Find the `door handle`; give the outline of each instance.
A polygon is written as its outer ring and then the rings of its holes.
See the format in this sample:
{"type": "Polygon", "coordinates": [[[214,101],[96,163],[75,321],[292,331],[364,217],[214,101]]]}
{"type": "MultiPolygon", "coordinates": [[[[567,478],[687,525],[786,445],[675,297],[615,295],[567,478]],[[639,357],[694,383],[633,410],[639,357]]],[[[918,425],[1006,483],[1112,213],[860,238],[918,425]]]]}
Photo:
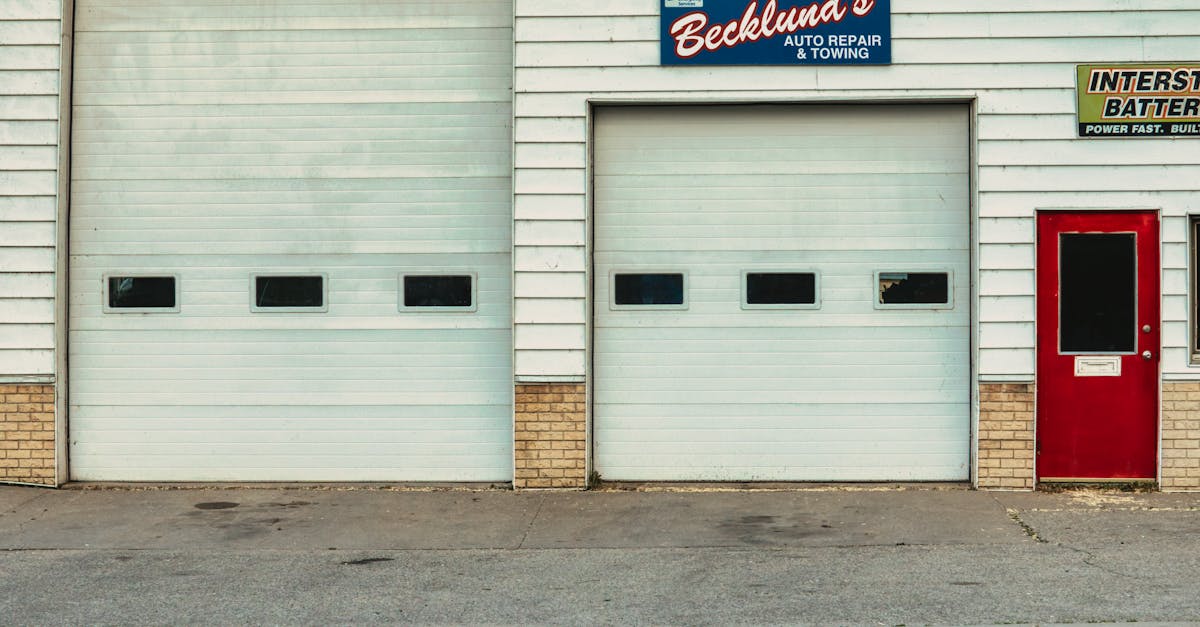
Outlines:
{"type": "Polygon", "coordinates": [[[1145,360],[1150,360],[1152,359],[1152,355],[1151,351],[1147,350],[1142,353],[1142,358],[1145,360]]]}

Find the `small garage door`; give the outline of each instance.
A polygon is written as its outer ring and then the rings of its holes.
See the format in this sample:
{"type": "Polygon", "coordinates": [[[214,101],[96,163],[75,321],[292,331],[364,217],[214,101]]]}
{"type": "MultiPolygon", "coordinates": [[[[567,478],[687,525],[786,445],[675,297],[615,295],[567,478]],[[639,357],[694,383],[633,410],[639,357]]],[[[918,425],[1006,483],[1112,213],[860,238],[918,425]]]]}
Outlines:
{"type": "Polygon", "coordinates": [[[608,480],[963,480],[969,477],[969,256],[968,109],[964,106],[932,106],[744,106],[604,108],[597,112],[595,131],[595,237],[594,438],[597,470],[608,480]]]}
{"type": "Polygon", "coordinates": [[[497,0],[441,3],[363,0],[225,2],[208,0],[79,0],[77,4],[71,224],[70,445],[71,477],[84,480],[396,480],[489,481],[511,479],[510,235],[511,1],[497,0]]]}

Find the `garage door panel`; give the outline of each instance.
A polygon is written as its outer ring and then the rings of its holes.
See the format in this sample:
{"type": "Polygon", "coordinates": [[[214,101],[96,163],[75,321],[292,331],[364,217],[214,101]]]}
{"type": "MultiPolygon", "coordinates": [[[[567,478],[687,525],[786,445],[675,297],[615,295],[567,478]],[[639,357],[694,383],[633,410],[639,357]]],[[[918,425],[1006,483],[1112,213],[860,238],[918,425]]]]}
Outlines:
{"type": "MultiPolygon", "coordinates": [[[[758,391],[754,393],[754,402],[771,403],[785,403],[803,406],[813,403],[878,404],[883,403],[939,404],[947,401],[947,393],[936,390],[913,390],[900,385],[886,386],[882,384],[866,394],[860,389],[845,389],[835,390],[814,388],[801,391],[793,388],[758,391]]],[[[677,404],[731,404],[729,393],[723,390],[651,390],[632,389],[622,391],[621,397],[624,402],[639,404],[668,403],[677,404]]],[[[603,434],[597,434],[597,440],[602,442],[603,434]]],[[[604,405],[610,402],[605,398],[604,405]]],[[[663,384],[664,389],[669,384],[663,384]]]]}
{"type": "Polygon", "coordinates": [[[491,481],[511,479],[511,3],[500,0],[436,3],[317,0],[297,4],[275,0],[233,6],[223,0],[79,0],[73,111],[70,361],[72,477],[87,480],[222,481],[491,481]],[[176,276],[178,312],[130,313],[103,310],[105,275],[176,276]],[[252,274],[324,275],[327,291],[320,309],[306,312],[252,311],[252,274]],[[402,311],[400,274],[472,274],[471,306],[458,311],[402,311]]]}
{"type": "Polygon", "coordinates": [[[598,470],[605,478],[639,480],[957,480],[967,477],[969,437],[969,241],[967,117],[962,107],[779,107],[602,108],[596,119],[595,444],[598,470]],[[742,272],[816,272],[819,305],[793,309],[748,309],[742,305],[742,272]],[[948,272],[953,304],[899,309],[877,308],[877,272],[948,272]],[[611,307],[612,273],[685,273],[686,308],[611,307]],[[846,127],[856,129],[844,146],[829,138],[846,127]]]}
{"type": "MultiPolygon", "coordinates": [[[[795,471],[786,465],[795,457],[791,455],[769,456],[754,456],[760,465],[748,465],[744,456],[714,457],[710,466],[690,468],[686,465],[694,457],[687,455],[668,457],[636,457],[614,460],[611,468],[629,481],[728,481],[730,476],[742,477],[738,481],[795,481],[795,471]]],[[[811,456],[804,468],[806,481],[866,482],[883,481],[961,481],[960,473],[952,469],[956,455],[948,455],[938,458],[910,455],[872,455],[872,464],[857,465],[851,455],[835,453],[811,456]]]]}

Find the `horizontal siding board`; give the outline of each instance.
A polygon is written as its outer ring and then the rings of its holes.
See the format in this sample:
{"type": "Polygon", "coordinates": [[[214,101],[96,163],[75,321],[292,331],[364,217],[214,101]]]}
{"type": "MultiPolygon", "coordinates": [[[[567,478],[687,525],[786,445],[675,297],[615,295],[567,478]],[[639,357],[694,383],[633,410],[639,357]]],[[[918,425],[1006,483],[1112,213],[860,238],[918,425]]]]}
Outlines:
{"type": "Polygon", "coordinates": [[[1033,244],[1035,235],[1035,227],[1033,218],[1009,218],[980,218],[978,222],[979,238],[980,243],[1019,244],[1033,244]]]}
{"type": "Polygon", "coordinates": [[[518,272],[582,272],[586,271],[585,254],[581,247],[561,246],[519,246],[514,249],[514,269],[518,272]]]}
{"type": "Polygon", "coordinates": [[[0,120],[13,121],[21,120],[40,121],[52,121],[58,119],[58,100],[56,96],[0,96],[0,120]]]}
{"type": "Polygon", "coordinates": [[[979,294],[983,296],[1018,296],[1031,295],[1035,293],[1034,282],[1034,273],[1032,269],[1003,270],[983,269],[978,272],[979,280],[979,294]]]}
{"type": "MultiPolygon", "coordinates": [[[[0,325],[0,350],[52,350],[54,346],[54,324],[38,324],[4,323],[0,325]]],[[[4,276],[0,276],[1,282],[4,276]]]]}
{"type": "MultiPolygon", "coordinates": [[[[1161,51],[1200,46],[1200,38],[1186,35],[1156,37],[1143,34],[1120,37],[1085,39],[1048,36],[1006,38],[1002,47],[979,46],[979,39],[965,37],[929,38],[923,33],[908,33],[909,37],[893,36],[893,58],[912,64],[917,64],[1074,63],[1081,59],[1116,58],[1138,61],[1152,61],[1173,56],[1162,56],[1161,51]]],[[[660,48],[657,39],[641,41],[589,41],[567,42],[526,41],[518,44],[515,51],[516,66],[521,68],[586,67],[650,67],[659,65],[660,48]]]]}
{"type": "Polygon", "coordinates": [[[585,350],[523,350],[516,354],[515,371],[517,377],[546,375],[563,376],[583,375],[586,370],[585,364],[586,358],[585,350]]]}
{"type": "Polygon", "coordinates": [[[518,298],[586,298],[587,282],[587,275],[582,272],[569,273],[565,272],[517,272],[515,276],[514,293],[518,298]]]}
{"type": "Polygon", "coordinates": [[[5,222],[0,229],[0,247],[44,247],[51,248],[55,246],[56,240],[56,233],[55,224],[51,222],[5,222]]]}
{"type": "Polygon", "coordinates": [[[32,298],[8,298],[0,297],[0,320],[14,324],[29,324],[54,323],[54,306],[53,299],[47,298],[36,299],[32,298]]]}
{"type": "MultiPolygon", "coordinates": [[[[1195,8],[1191,0],[1158,0],[1148,8],[1145,2],[1137,0],[1062,0],[1052,4],[1039,0],[1013,0],[999,5],[964,3],[948,4],[941,0],[896,0],[892,5],[892,14],[1017,13],[1073,12],[1090,12],[1107,13],[1113,11],[1174,11],[1195,8]]],[[[606,0],[601,3],[563,3],[558,0],[515,0],[516,13],[519,17],[534,16],[602,16],[606,15],[633,16],[657,16],[658,0],[606,0]]]]}
{"type": "Polygon", "coordinates": [[[583,324],[586,320],[586,315],[583,300],[567,298],[556,299],[546,298],[538,298],[534,299],[519,297],[515,298],[514,321],[519,324],[583,324]]]}
{"type": "Polygon", "coordinates": [[[45,45],[43,46],[6,46],[4,54],[0,56],[0,70],[58,70],[60,58],[59,47],[54,45],[45,45]]]}
{"type": "Polygon", "coordinates": [[[0,274],[0,298],[53,298],[54,292],[55,276],[50,273],[33,273],[5,272],[0,274]]]}
{"type": "Polygon", "coordinates": [[[57,169],[57,148],[50,146],[38,146],[34,147],[22,146],[8,146],[0,145],[0,169],[11,171],[25,170],[30,171],[51,171],[57,169]]]}
{"type": "Polygon", "coordinates": [[[585,126],[585,119],[581,117],[564,117],[560,118],[517,118],[515,122],[514,135],[517,143],[579,143],[584,136],[585,126]]]}
{"type": "Polygon", "coordinates": [[[981,349],[1035,348],[1035,328],[1033,322],[1010,322],[1006,323],[990,322],[980,325],[979,345],[981,349]]]}
{"type": "Polygon", "coordinates": [[[62,5],[61,0],[5,0],[3,16],[0,20],[56,20],[60,18],[62,13],[62,5]]]}
{"type": "Polygon", "coordinates": [[[5,376],[47,375],[54,372],[54,351],[50,349],[0,349],[0,372],[5,376]]]}
{"type": "Polygon", "coordinates": [[[0,222],[49,222],[54,220],[55,212],[55,200],[53,196],[0,196],[0,222]]]}
{"type": "Polygon", "coordinates": [[[586,168],[586,152],[585,145],[581,143],[567,144],[561,144],[549,143],[545,144],[531,143],[517,145],[515,160],[527,168],[548,168],[552,167],[575,168],[586,168]]]}
{"type": "Polygon", "coordinates": [[[583,220],[586,214],[586,202],[583,193],[577,194],[548,195],[530,194],[517,194],[514,199],[514,217],[519,220],[583,220]]]}
{"type": "Polygon", "coordinates": [[[980,143],[978,160],[981,166],[1089,166],[1107,168],[1114,166],[1143,166],[1150,162],[1160,165],[1181,165],[1200,166],[1200,153],[1188,142],[1177,140],[1159,139],[1128,141],[1024,140],[997,140],[980,143]]]}
{"type": "Polygon", "coordinates": [[[36,171],[32,172],[14,171],[0,171],[0,189],[12,190],[8,193],[21,193],[32,196],[47,196],[54,195],[57,190],[57,177],[55,171],[36,171]]]}
{"type": "Polygon", "coordinates": [[[40,96],[57,94],[59,76],[57,71],[49,70],[7,70],[0,70],[0,95],[17,95],[40,96]]]}
{"type": "Polygon", "coordinates": [[[979,309],[978,318],[980,323],[993,322],[1026,322],[1034,319],[1034,297],[1030,295],[1021,295],[1019,296],[980,296],[979,301],[979,309]]]}
{"type": "Polygon", "coordinates": [[[0,267],[7,273],[53,273],[55,266],[55,251],[50,248],[8,248],[0,247],[0,267]]]}
{"type": "Polygon", "coordinates": [[[0,20],[0,41],[9,46],[22,45],[58,45],[60,38],[60,23],[55,19],[46,19],[44,20],[0,20]]]}
{"type": "Polygon", "coordinates": [[[58,122],[49,121],[0,120],[0,144],[12,146],[57,146],[58,122]]]}
{"type": "Polygon", "coordinates": [[[556,195],[573,194],[582,194],[585,190],[585,171],[581,169],[575,170],[551,168],[532,169],[528,168],[519,168],[514,173],[514,179],[513,183],[515,192],[521,194],[552,194],[556,195]]]}
{"type": "Polygon", "coordinates": [[[574,221],[563,221],[519,220],[515,222],[514,233],[514,244],[520,246],[584,246],[584,225],[574,221]]]}
{"type": "Polygon", "coordinates": [[[1129,165],[1119,168],[1094,168],[1083,166],[1037,167],[1021,166],[980,167],[979,186],[980,190],[1031,191],[1047,190],[1054,191],[1072,191],[1085,186],[1087,181],[1096,181],[1102,178],[1105,190],[1124,191],[1187,191],[1195,189],[1195,181],[1200,179],[1200,165],[1129,165]]]}
{"type": "Polygon", "coordinates": [[[979,350],[979,371],[981,376],[998,375],[1031,376],[1034,372],[1035,351],[1031,348],[991,348],[979,350]]]}
{"type": "Polygon", "coordinates": [[[519,326],[517,342],[531,350],[578,350],[585,342],[585,326],[581,324],[531,324],[519,326]]]}

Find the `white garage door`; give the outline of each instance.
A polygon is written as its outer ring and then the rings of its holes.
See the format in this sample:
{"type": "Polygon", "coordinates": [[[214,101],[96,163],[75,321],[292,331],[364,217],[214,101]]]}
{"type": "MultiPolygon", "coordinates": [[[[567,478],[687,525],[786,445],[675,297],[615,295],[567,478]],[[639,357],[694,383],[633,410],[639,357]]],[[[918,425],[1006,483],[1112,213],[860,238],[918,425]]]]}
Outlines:
{"type": "Polygon", "coordinates": [[[72,477],[83,480],[507,480],[511,478],[510,236],[511,0],[433,2],[358,0],[228,2],[224,0],[78,0],[77,5],[71,224],[70,447],[72,477]]]}
{"type": "Polygon", "coordinates": [[[968,108],[947,106],[746,106],[605,108],[595,116],[595,230],[594,437],[597,469],[606,480],[964,480],[969,475],[969,255],[968,108]]]}

